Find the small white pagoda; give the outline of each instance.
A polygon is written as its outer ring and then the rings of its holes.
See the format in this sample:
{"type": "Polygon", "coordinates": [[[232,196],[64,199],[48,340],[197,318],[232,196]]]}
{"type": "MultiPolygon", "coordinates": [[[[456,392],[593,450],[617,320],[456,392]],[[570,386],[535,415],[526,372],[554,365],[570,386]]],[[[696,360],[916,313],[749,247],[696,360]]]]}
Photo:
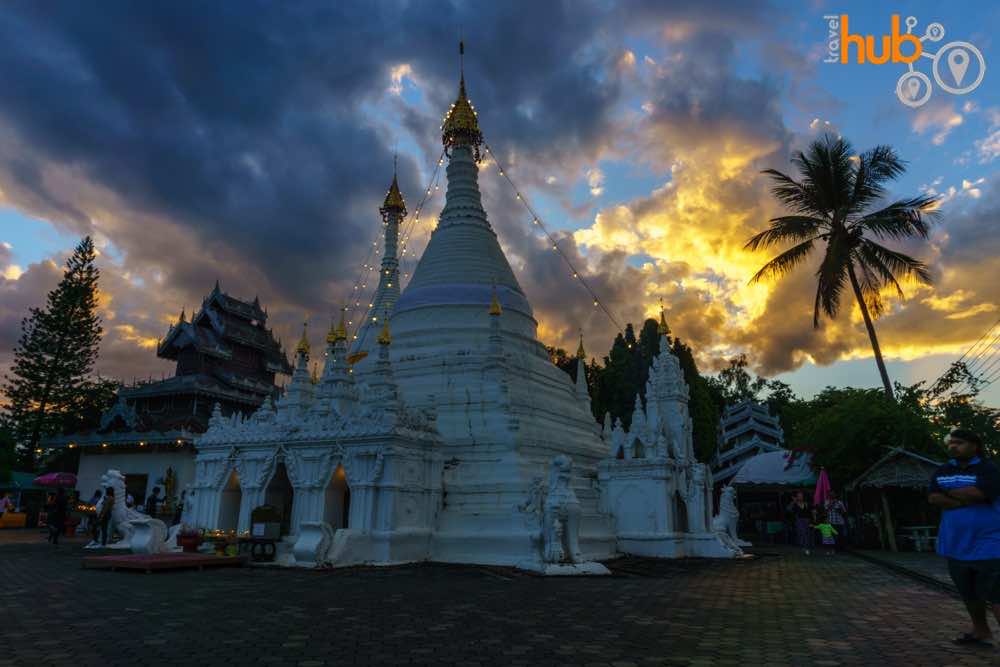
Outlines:
{"type": "Polygon", "coordinates": [[[304,565],[386,564],[420,560],[507,565],[553,573],[607,571],[598,562],[626,552],[662,556],[736,556],[711,528],[711,474],[694,459],[685,385],[676,359],[665,346],[655,362],[645,411],[639,404],[629,434],[606,423],[604,437],[593,418],[582,363],[574,383],[552,363],[538,337],[533,311],[502,250],[482,206],[477,174],[482,135],[462,77],[457,99],[445,118],[441,135],[448,155],[446,204],[409,284],[399,293],[396,239],[406,209],[395,178],[381,210],[386,228],[382,274],[372,310],[349,350],[343,319],[329,331],[322,377],[313,383],[308,374],[310,347],[305,333],[296,350],[296,371],[284,397],[245,418],[216,416],[197,444],[196,478],[185,522],[201,527],[250,531],[252,509],[265,503],[281,510],[289,563],[304,565]]]}

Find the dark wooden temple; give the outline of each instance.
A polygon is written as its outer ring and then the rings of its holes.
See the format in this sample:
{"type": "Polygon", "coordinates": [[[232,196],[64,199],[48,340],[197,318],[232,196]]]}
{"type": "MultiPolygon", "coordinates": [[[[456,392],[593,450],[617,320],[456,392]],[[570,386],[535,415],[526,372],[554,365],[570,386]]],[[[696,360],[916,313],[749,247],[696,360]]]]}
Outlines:
{"type": "Polygon", "coordinates": [[[223,293],[217,283],[188,322],[184,311],[157,345],[157,357],[177,361],[174,377],[121,388],[113,407],[102,416],[99,428],[95,432],[64,435],[47,441],[48,446],[131,445],[179,444],[206,430],[214,407],[218,402],[224,415],[240,412],[249,415],[265,400],[278,395],[279,390],[275,383],[276,374],[290,374],[292,369],[281,346],[266,325],[268,316],[256,297],[251,303],[223,293]]]}

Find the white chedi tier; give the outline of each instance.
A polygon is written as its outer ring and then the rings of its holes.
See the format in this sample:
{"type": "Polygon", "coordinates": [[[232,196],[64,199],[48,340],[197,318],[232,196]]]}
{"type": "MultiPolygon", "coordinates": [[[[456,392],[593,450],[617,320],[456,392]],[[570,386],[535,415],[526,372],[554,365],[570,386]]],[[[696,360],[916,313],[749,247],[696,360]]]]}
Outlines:
{"type": "MultiPolygon", "coordinates": [[[[593,418],[581,362],[575,383],[551,363],[537,336],[537,322],[482,207],[476,160],[478,125],[463,88],[445,124],[444,142],[450,153],[446,206],[409,284],[396,301],[385,278],[374,301],[395,304],[377,339],[350,357],[343,323],[330,331],[323,375],[315,385],[308,376],[309,345],[304,336],[299,345],[293,379],[278,405],[266,404],[248,419],[213,417],[209,430],[199,439],[194,497],[185,520],[200,527],[251,530],[251,510],[264,503],[279,508],[294,560],[301,565],[405,562],[419,560],[509,565],[554,573],[607,571],[596,562],[627,552],[657,555],[734,555],[720,547],[712,553],[710,473],[694,460],[685,386],[675,357],[666,348],[656,359],[647,394],[653,402],[633,419],[632,435],[608,429],[604,438],[593,418]],[[608,451],[624,436],[632,449],[620,459],[608,451]],[[679,523],[675,492],[691,520],[679,523]]],[[[387,223],[386,256],[395,259],[393,222],[387,223]]]]}

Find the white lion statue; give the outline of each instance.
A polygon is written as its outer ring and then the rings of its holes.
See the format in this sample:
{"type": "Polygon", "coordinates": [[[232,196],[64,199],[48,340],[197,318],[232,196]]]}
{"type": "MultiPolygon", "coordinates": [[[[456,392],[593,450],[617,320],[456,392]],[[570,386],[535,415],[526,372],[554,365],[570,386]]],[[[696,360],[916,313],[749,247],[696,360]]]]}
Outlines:
{"type": "Polygon", "coordinates": [[[742,556],[742,547],[750,544],[740,540],[737,534],[737,527],[739,514],[736,502],[736,489],[728,484],[722,491],[719,504],[719,511],[712,520],[712,530],[724,545],[742,556]]]}
{"type": "MultiPolygon", "coordinates": [[[[176,535],[181,526],[175,526],[169,530],[164,522],[137,511],[126,506],[126,496],[125,477],[120,471],[111,469],[101,477],[101,486],[106,489],[110,487],[114,490],[114,498],[108,527],[122,535],[122,539],[105,547],[113,549],[130,549],[135,553],[158,553],[177,550],[176,535]]],[[[86,548],[101,548],[101,543],[93,541],[86,548]]]]}
{"type": "Polygon", "coordinates": [[[565,561],[576,564],[583,561],[579,546],[580,503],[570,485],[572,466],[572,461],[567,455],[559,455],[553,459],[550,468],[548,486],[542,508],[543,522],[543,561],[550,563],[557,563],[565,561]]]}

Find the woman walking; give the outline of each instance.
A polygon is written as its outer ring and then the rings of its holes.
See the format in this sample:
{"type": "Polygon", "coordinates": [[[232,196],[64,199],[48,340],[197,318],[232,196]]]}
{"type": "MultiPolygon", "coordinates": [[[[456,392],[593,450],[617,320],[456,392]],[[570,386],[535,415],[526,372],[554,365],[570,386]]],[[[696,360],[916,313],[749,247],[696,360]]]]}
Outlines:
{"type": "Polygon", "coordinates": [[[812,509],[806,500],[802,491],[795,492],[795,494],[792,501],[787,508],[794,520],[797,544],[807,556],[811,554],[813,535],[812,527],[813,515],[812,509]]]}

